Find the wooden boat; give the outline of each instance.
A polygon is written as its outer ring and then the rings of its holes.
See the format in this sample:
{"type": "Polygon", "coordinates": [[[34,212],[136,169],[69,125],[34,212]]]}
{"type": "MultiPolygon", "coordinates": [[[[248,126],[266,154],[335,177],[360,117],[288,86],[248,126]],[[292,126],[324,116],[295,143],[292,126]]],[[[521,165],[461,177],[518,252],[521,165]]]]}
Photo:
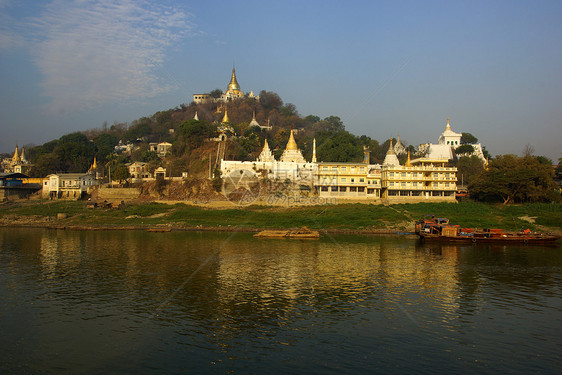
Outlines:
{"type": "Polygon", "coordinates": [[[254,237],[263,238],[280,238],[303,239],[318,239],[320,236],[318,231],[311,230],[306,227],[302,227],[301,229],[295,230],[265,230],[258,233],[254,235],[254,237]]]}
{"type": "Polygon", "coordinates": [[[458,225],[452,225],[447,218],[438,218],[434,216],[427,216],[415,223],[415,232],[423,241],[432,241],[462,243],[509,243],[532,244],[540,244],[551,243],[561,238],[561,236],[547,233],[533,233],[528,229],[517,232],[510,232],[499,229],[484,229],[480,230],[472,228],[463,228],[458,225]]]}

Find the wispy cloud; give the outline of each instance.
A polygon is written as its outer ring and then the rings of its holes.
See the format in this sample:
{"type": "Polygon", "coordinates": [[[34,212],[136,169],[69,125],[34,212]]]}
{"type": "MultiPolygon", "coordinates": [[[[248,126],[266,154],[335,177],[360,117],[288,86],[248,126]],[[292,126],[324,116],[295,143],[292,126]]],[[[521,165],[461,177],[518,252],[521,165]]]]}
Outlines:
{"type": "Polygon", "coordinates": [[[183,11],[142,0],[55,0],[45,7],[40,16],[32,19],[32,26],[40,32],[33,49],[34,60],[44,76],[43,88],[52,101],[51,109],[57,112],[80,109],[114,101],[149,98],[170,90],[171,86],[159,79],[156,72],[165,60],[167,52],[174,42],[194,32],[194,27],[190,20],[191,15],[183,11]]]}

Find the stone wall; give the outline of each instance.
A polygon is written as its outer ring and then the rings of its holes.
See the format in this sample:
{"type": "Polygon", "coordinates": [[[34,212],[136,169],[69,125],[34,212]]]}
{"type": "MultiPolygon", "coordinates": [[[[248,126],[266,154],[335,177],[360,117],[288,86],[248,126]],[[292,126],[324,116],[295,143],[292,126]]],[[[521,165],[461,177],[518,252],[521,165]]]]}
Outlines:
{"type": "Polygon", "coordinates": [[[110,201],[121,200],[130,200],[138,198],[140,194],[140,189],[136,188],[115,188],[99,187],[97,190],[97,200],[106,200],[110,201]]]}

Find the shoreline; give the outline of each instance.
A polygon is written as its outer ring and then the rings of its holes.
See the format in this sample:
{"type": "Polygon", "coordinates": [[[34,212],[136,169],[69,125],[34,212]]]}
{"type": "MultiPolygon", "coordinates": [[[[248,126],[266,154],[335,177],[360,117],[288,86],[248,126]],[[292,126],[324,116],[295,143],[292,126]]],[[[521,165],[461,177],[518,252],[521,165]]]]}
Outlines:
{"type": "MultiPolygon", "coordinates": [[[[35,228],[59,230],[90,231],[104,231],[133,230],[153,232],[191,232],[195,231],[210,232],[234,232],[257,233],[264,230],[294,230],[301,229],[297,227],[291,228],[263,227],[256,228],[229,226],[220,226],[216,227],[210,226],[191,226],[174,224],[168,225],[123,225],[119,226],[105,225],[78,225],[59,223],[32,222],[20,223],[6,223],[2,220],[0,223],[0,228],[35,228]]],[[[330,234],[363,235],[407,236],[418,237],[412,232],[403,231],[388,229],[346,229],[328,228],[320,229],[314,228],[321,233],[330,234]]]]}
{"type": "Polygon", "coordinates": [[[492,205],[470,202],[454,204],[444,203],[427,203],[392,205],[387,206],[381,205],[350,204],[331,206],[321,206],[290,208],[255,206],[226,209],[209,208],[177,203],[173,205],[150,202],[129,202],[123,207],[91,207],[88,202],[76,201],[39,201],[3,202],[0,206],[0,227],[90,231],[111,230],[132,230],[157,232],[188,231],[256,233],[263,230],[297,230],[304,227],[326,234],[414,236],[414,222],[427,214],[450,218],[451,222],[469,228],[497,228],[509,231],[518,231],[524,227],[536,232],[562,234],[562,205],[535,204],[515,206],[492,205]]]}

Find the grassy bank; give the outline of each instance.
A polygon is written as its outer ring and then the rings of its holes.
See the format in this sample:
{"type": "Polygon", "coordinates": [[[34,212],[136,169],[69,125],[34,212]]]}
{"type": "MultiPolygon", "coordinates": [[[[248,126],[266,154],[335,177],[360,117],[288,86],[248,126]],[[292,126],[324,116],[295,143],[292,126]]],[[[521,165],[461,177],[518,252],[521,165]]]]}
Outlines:
{"type": "Polygon", "coordinates": [[[11,218],[29,218],[28,225],[38,221],[68,226],[118,226],[145,227],[167,225],[177,227],[220,227],[237,226],[247,228],[289,228],[305,226],[312,228],[365,230],[412,230],[412,223],[426,213],[450,218],[451,222],[467,227],[490,228],[490,227],[514,230],[526,227],[536,230],[547,230],[560,231],[562,219],[562,204],[529,204],[513,206],[492,205],[470,202],[456,204],[446,203],[427,203],[390,205],[344,204],[340,205],[287,208],[256,206],[228,209],[210,209],[182,204],[171,205],[154,203],[129,205],[124,209],[87,209],[85,202],[67,201],[38,201],[35,202],[12,203],[0,205],[0,216],[3,225],[10,225],[11,218]],[[56,219],[58,213],[67,213],[67,219],[56,219]]]}

